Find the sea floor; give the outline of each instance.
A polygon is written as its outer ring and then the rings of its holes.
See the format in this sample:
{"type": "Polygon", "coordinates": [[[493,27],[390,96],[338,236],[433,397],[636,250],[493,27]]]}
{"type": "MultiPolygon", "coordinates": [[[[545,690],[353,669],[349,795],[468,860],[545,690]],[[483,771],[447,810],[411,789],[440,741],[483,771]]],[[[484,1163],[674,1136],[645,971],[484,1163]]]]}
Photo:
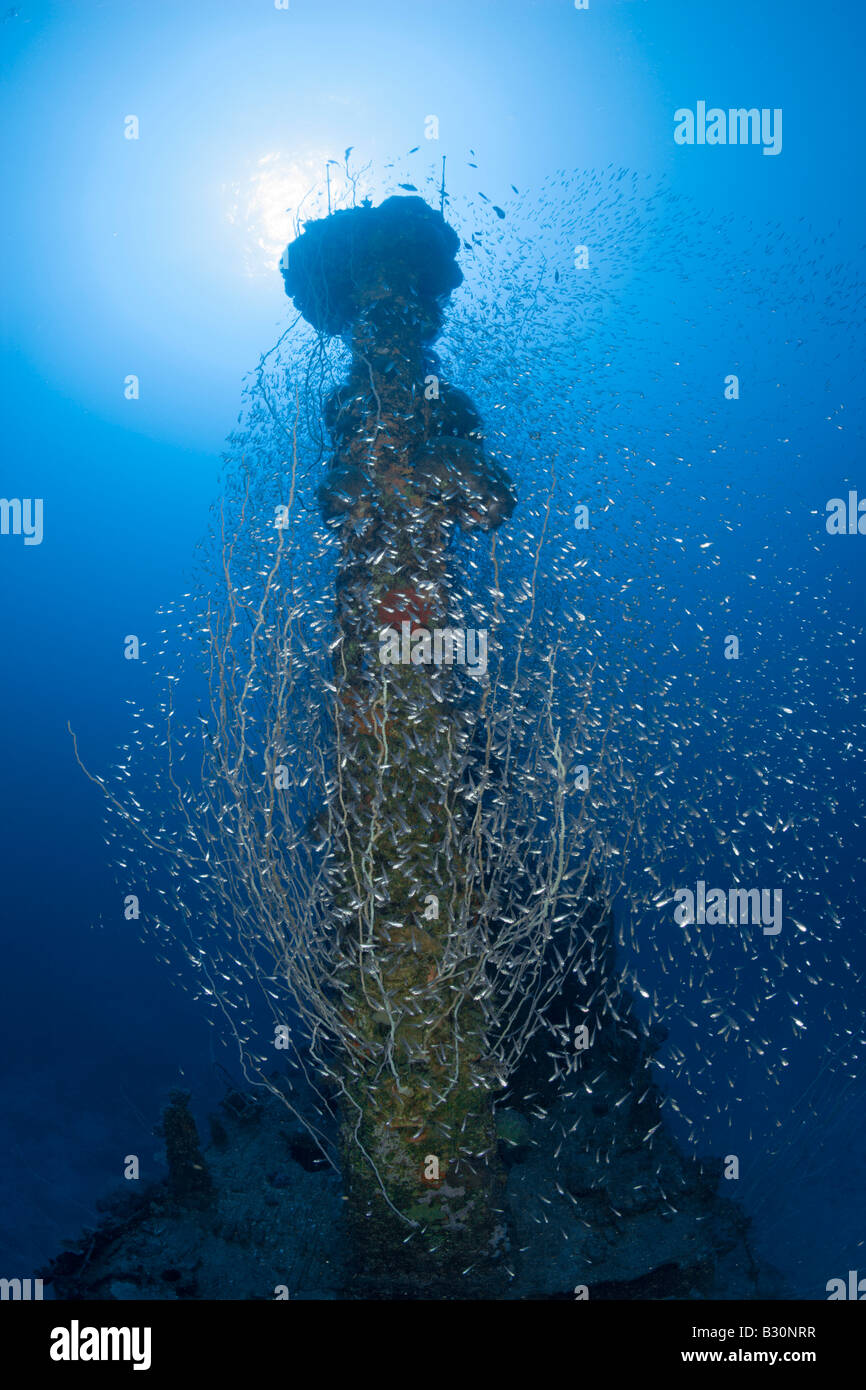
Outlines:
{"type": "MultiPolygon", "coordinates": [[[[279,1098],[231,1091],[211,1119],[211,1139],[202,1152],[205,1168],[201,1185],[179,1193],[171,1177],[140,1190],[133,1181],[104,1202],[101,1224],[70,1243],[42,1274],[56,1299],[328,1300],[432,1297],[421,1284],[416,1289],[377,1287],[353,1263],[346,1241],[342,1181],[279,1098]]],[[[593,1299],[743,1299],[792,1297],[782,1278],[754,1257],[746,1219],[734,1202],[717,1194],[718,1181],[700,1165],[673,1203],[662,1204],[651,1183],[639,1184],[641,1163],[648,1169],[645,1147],[620,1156],[615,1179],[600,1187],[592,1172],[592,1154],[575,1148],[572,1163],[559,1166],[556,1185],[549,1181],[549,1157],[524,1120],[524,1142],[503,1145],[508,1177],[504,1207],[510,1239],[486,1294],[483,1282],[456,1282],[451,1293],[439,1287],[434,1297],[575,1300],[582,1288],[593,1299]]],[[[671,1153],[653,1153],[652,1172],[672,1170],[684,1162],[665,1135],[671,1153]]]]}

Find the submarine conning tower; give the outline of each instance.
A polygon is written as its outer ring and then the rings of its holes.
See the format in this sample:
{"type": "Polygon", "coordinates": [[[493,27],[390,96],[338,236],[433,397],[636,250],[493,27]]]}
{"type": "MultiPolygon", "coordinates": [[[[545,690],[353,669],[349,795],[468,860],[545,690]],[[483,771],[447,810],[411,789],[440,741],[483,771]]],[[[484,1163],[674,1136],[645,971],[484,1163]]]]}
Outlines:
{"type": "Polygon", "coordinates": [[[341,539],[336,588],[334,792],[331,883],[342,967],[335,982],[342,1028],[351,1040],[339,1064],[341,1149],[358,1278],[376,1295],[416,1297],[451,1291],[461,1270],[494,1266],[506,1240],[502,1204],[504,1176],[498,1154],[492,1097],[499,1083],[486,1046],[484,1013],[469,985],[480,973],[465,927],[479,908],[478,876],[466,873],[469,813],[463,798],[473,714],[457,691],[453,660],[434,658],[433,634],[453,630],[446,552],[455,525],[467,532],[490,531],[511,516],[515,502],[509,478],[485,452],[480,418],[468,395],[442,380],[434,347],[449,295],[461,282],[456,232],[419,197],[390,197],[377,208],[366,204],[308,224],[288,250],[284,288],[318,333],[341,336],[351,355],[347,379],[324,401],[324,421],[334,446],[318,495],[323,517],[341,539]],[[429,645],[418,661],[417,638],[429,645]]]}
{"type": "Polygon", "coordinates": [[[515,501],[506,472],[484,454],[480,419],[467,394],[441,380],[433,344],[441,329],[445,304],[464,277],[454,260],[460,243],[455,231],[419,197],[392,197],[376,208],[365,205],[307,224],[301,236],[289,248],[283,275],[286,291],[308,322],[323,335],[342,337],[354,356],[349,379],[325,403],[325,421],[336,447],[327,478],[319,492],[325,520],[333,521],[350,513],[358,521],[368,514],[371,488],[396,491],[418,509],[425,503],[441,508],[443,520],[456,521],[465,531],[490,530],[511,515],[515,501]],[[373,420],[376,438],[365,428],[373,420]]]}

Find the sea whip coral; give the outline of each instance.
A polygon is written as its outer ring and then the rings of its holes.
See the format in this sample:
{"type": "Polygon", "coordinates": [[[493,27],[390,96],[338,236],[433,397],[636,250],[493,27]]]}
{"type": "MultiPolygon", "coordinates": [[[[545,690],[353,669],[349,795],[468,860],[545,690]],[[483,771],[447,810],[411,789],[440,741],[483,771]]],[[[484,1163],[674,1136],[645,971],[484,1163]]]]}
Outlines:
{"type": "Polygon", "coordinates": [[[432,350],[447,296],[462,278],[454,262],[457,234],[419,198],[391,198],[378,208],[360,207],[311,224],[289,249],[285,288],[315,329],[344,335],[351,352],[349,375],[324,406],[335,451],[320,496],[324,517],[340,530],[341,549],[338,583],[339,638],[334,664],[339,713],[336,730],[339,765],[353,774],[338,790],[344,818],[339,837],[336,900],[341,921],[344,970],[339,985],[344,1023],[355,1039],[356,1065],[345,1078],[342,1111],[343,1152],[354,1237],[366,1271],[413,1276],[426,1259],[427,1274],[446,1278],[494,1253],[501,1236],[501,1182],[492,1101],[496,1080],[486,1045],[483,1011],[464,986],[478,966],[462,943],[461,920],[478,905],[466,897],[462,846],[471,820],[462,790],[470,726],[444,667],[382,666],[378,659],[378,629],[407,622],[417,627],[447,626],[449,599],[445,552],[454,524],[491,530],[514,508],[508,479],[485,460],[478,418],[467,398],[439,379],[432,350]]]}
{"type": "MultiPolygon", "coordinates": [[[[540,570],[557,484],[555,441],[546,474],[521,465],[518,420],[490,434],[518,457],[521,504],[503,537],[495,529],[516,507],[508,476],[486,453],[479,415],[466,395],[442,380],[433,349],[446,296],[458,281],[453,233],[420,199],[399,199],[310,223],[286,255],[285,280],[319,336],[287,329],[292,370],[263,365],[213,534],[215,550],[194,622],[183,612],[181,635],[203,637],[204,711],[196,719],[170,647],[165,766],[152,815],[103,784],[125,824],[162,855],[174,880],[170,900],[150,898],[149,922],[163,946],[186,943],[204,997],[232,1023],[245,1065],[292,1107],[305,1101],[273,1067],[275,1044],[319,1093],[317,1141],[328,1147],[326,1112],[336,1097],[355,1251],[373,1296],[497,1292],[496,1268],[521,1278],[519,1253],[488,1267],[505,1243],[503,1205],[514,1245],[527,1250],[544,1222],[543,1266],[522,1287],[560,1293],[585,1267],[623,1287],[662,1261],[682,1289],[713,1287],[711,1260],[720,1239],[709,1216],[738,1224],[713,1195],[716,1175],[685,1163],[666,1132],[650,1062],[664,1031],[639,1022],[614,945],[612,899],[632,840],[646,833],[638,753],[656,746],[622,700],[625,665],[602,658],[583,612],[549,605],[540,570]],[[381,624],[440,629],[468,612],[491,631],[491,675],[478,689],[458,669],[377,662],[381,624]],[[315,484],[300,458],[320,464],[320,417],[334,446],[317,498],[330,535],[309,521],[315,484]],[[503,1199],[492,1102],[497,1093],[509,1108],[497,1131],[511,1170],[503,1199]],[[251,996],[272,1008],[276,1037],[262,1030],[251,996]],[[555,1207],[564,1243],[547,1240],[548,1213],[555,1207]],[[491,535],[448,548],[456,530],[491,535]],[[574,749],[588,779],[572,780],[574,749]],[[347,353],[325,340],[340,332],[347,353]]],[[[633,616],[624,585],[616,590],[616,632],[633,616]]],[[[552,442],[562,430],[563,400],[547,397],[552,442]]],[[[504,381],[501,354],[484,369],[504,381]]]]}

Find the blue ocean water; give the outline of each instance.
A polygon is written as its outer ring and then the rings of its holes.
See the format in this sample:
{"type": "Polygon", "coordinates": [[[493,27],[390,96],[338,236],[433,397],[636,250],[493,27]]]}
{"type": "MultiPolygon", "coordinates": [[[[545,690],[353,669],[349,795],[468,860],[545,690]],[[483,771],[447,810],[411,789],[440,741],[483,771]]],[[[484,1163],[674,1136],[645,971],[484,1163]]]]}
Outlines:
{"type": "MultiPolygon", "coordinates": [[[[0,23],[7,192],[3,351],[7,430],[2,496],[44,500],[42,543],[0,535],[4,601],[3,1133],[2,1271],[27,1275],[93,1215],[130,1151],[160,1171],[153,1122],[170,1086],[182,1082],[206,1110],[237,1058],[123,919],[122,897],[104,849],[102,796],[75,763],[68,723],[89,768],[107,769],[130,740],[129,702],[146,698],[147,667],[122,659],[127,633],[156,649],[160,607],[189,590],[199,540],[220,487],[220,452],[240,410],[242,381],[293,318],[278,271],[279,253],[349,146],[374,199],[386,191],[392,161],[423,185],[446,155],[449,213],[468,244],[483,214],[484,262],[464,248],[465,318],[481,303],[504,320],[495,333],[573,426],[564,494],[576,503],[604,482],[615,491],[618,540],[607,546],[606,582],[638,591],[650,634],[622,679],[623,699],[636,699],[641,668],[669,670],[674,728],[696,709],[707,715],[676,748],[675,807],[694,806],[707,839],[752,809],[775,827],[780,850],[762,861],[780,872],[791,919],[777,944],[788,966],[768,982],[762,941],[743,981],[717,944],[709,983],[739,1028],[694,1041],[685,961],[670,918],[624,922],[625,939],[657,943],[644,982],[684,1014],[669,1088],[708,1152],[720,1152],[774,1115],[791,1131],[779,1157],[763,1138],[744,1164],[743,1199],[760,1224],[762,1249],[806,1298],[864,1259],[861,869],[863,537],[827,535],[826,502],[866,488],[862,470],[862,187],[856,175],[864,122],[854,94],[865,19],[854,4],[736,3],[686,17],[681,3],[446,2],[433,6],[233,3],[10,7],[0,23]],[[784,112],[782,150],[675,143],[675,111],[700,104],[784,112]],[[520,280],[494,280],[498,249],[486,200],[504,209],[501,252],[520,280]],[[592,290],[575,278],[575,245],[590,243],[592,290]],[[717,657],[726,633],[742,634],[737,670],[717,657]],[[696,546],[683,557],[672,540],[679,523],[696,546]],[[740,377],[740,399],[724,400],[727,374],[740,377]],[[806,1092],[805,1124],[788,1123],[806,1092]],[[698,532],[716,561],[700,564],[698,532]],[[781,1082],[766,1059],[789,1061],[781,1082]],[[667,482],[655,490],[647,457],[667,482]],[[658,941],[671,932],[670,963],[658,941]]],[[[673,885],[712,879],[712,860],[684,849],[658,812],[656,872],[673,885]]],[[[463,364],[481,409],[498,404],[487,363],[463,364]]]]}

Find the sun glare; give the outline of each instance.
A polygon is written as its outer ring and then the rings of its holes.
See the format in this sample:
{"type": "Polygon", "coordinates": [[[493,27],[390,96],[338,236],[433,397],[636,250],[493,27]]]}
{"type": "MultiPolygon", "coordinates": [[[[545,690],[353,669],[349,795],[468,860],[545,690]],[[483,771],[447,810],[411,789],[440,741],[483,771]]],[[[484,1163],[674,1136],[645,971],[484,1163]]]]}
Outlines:
{"type": "Polygon", "coordinates": [[[241,265],[244,273],[250,276],[273,274],[287,245],[299,234],[301,222],[324,215],[328,211],[329,181],[331,208],[351,204],[353,196],[360,201],[366,193],[362,175],[355,176],[353,169],[323,152],[294,157],[275,150],[260,157],[246,175],[225,188],[228,196],[227,221],[239,232],[241,265]]]}

